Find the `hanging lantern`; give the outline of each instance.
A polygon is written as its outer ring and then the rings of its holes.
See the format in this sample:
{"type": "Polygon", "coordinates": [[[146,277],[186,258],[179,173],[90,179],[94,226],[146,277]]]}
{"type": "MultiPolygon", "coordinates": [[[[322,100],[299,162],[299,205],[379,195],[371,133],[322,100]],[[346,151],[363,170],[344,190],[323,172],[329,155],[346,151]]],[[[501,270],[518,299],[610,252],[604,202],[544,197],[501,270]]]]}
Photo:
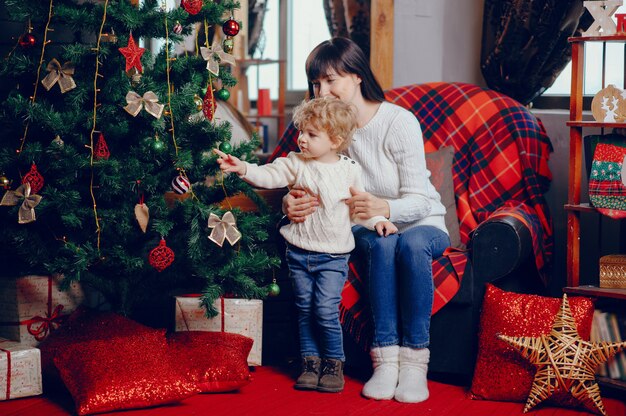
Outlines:
{"type": "Polygon", "coordinates": [[[94,158],[98,160],[108,160],[110,156],[110,152],[108,148],[108,146],[105,140],[103,133],[100,133],[94,152],[94,158]]]}

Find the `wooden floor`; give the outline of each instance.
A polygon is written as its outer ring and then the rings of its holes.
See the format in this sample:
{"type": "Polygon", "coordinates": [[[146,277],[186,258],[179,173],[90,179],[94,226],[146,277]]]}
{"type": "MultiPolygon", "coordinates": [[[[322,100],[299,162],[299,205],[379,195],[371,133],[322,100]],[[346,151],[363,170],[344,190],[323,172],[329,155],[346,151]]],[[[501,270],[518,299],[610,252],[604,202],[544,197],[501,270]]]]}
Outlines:
{"type": "MultiPolygon", "coordinates": [[[[206,394],[193,396],[179,404],[147,409],[111,413],[111,415],[123,415],[142,416],[147,415],[166,416],[221,415],[234,416],[247,415],[298,416],[369,416],[373,415],[414,416],[495,416],[522,415],[523,404],[513,403],[472,400],[466,388],[437,382],[429,381],[430,397],[426,402],[415,404],[404,404],[393,401],[374,401],[363,398],[360,393],[363,384],[362,380],[347,376],[345,390],[338,394],[298,391],[293,389],[293,375],[284,370],[273,367],[256,367],[254,373],[252,382],[236,393],[206,394]]],[[[67,396],[54,398],[39,397],[16,399],[0,403],[0,416],[57,416],[74,414],[71,398],[67,396]]],[[[545,405],[541,405],[527,414],[531,416],[562,416],[589,415],[590,413],[580,410],[566,409],[545,405]]],[[[604,398],[604,402],[609,416],[626,416],[626,403],[613,399],[604,398]]]]}

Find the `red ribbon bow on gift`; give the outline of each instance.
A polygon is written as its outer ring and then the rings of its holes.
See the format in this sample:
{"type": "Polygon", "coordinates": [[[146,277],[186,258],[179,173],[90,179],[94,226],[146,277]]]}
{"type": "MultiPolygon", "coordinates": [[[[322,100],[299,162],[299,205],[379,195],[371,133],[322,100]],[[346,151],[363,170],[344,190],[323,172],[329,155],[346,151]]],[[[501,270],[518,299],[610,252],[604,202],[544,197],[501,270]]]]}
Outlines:
{"type": "Polygon", "coordinates": [[[27,331],[38,341],[45,339],[49,332],[57,329],[62,323],[65,317],[61,315],[64,305],[57,305],[51,313],[46,313],[47,317],[36,316],[24,322],[27,326],[27,331]]]}

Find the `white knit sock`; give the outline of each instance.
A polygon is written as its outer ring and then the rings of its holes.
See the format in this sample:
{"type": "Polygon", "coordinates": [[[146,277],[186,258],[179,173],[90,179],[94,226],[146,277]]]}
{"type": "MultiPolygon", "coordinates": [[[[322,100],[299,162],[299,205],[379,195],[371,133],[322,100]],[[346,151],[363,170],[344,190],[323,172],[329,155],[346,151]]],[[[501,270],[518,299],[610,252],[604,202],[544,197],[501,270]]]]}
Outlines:
{"type": "Polygon", "coordinates": [[[415,403],[424,401],[429,397],[429,393],[427,383],[427,375],[429,359],[429,348],[424,348],[418,349],[405,347],[401,347],[399,354],[399,379],[397,388],[396,388],[394,397],[397,401],[407,403],[415,403]]]}
{"type": "Polygon", "coordinates": [[[374,371],[372,377],[365,384],[361,392],[365,397],[378,400],[388,400],[393,398],[398,380],[399,369],[398,365],[399,347],[397,344],[392,346],[372,348],[370,354],[374,371]]]}

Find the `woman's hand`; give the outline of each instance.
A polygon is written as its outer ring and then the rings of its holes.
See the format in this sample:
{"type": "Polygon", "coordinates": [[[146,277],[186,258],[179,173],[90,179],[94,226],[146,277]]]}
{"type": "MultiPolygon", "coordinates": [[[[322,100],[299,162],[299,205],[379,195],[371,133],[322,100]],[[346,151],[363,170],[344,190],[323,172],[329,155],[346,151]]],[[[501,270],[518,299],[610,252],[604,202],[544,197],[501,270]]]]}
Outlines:
{"type": "Polygon", "coordinates": [[[375,224],[375,229],[377,232],[379,236],[383,236],[386,237],[392,234],[398,233],[398,229],[392,222],[388,221],[381,221],[375,224]]]}
{"type": "Polygon", "coordinates": [[[304,222],[306,218],[316,210],[319,203],[317,196],[311,194],[301,189],[292,189],[283,199],[283,211],[291,222],[298,223],[304,222]]]}
{"type": "Polygon", "coordinates": [[[352,197],[345,200],[345,203],[349,205],[350,209],[350,215],[358,218],[364,220],[368,219],[377,215],[381,215],[386,218],[390,218],[390,211],[389,206],[386,200],[376,197],[365,191],[358,191],[351,187],[350,190],[352,197]]]}
{"type": "Polygon", "coordinates": [[[236,157],[225,153],[217,149],[213,149],[214,153],[216,153],[219,157],[217,160],[221,170],[225,172],[233,172],[239,175],[245,175],[247,170],[245,163],[236,157]]]}

